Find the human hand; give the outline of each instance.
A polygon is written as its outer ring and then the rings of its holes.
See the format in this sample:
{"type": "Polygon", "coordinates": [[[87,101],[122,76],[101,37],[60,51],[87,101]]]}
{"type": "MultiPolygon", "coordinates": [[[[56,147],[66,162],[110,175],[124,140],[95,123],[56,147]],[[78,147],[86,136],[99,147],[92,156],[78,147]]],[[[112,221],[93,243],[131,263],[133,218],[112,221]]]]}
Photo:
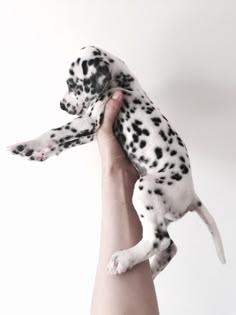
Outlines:
{"type": "Polygon", "coordinates": [[[129,178],[134,182],[138,179],[138,172],[127,158],[125,154],[113,133],[113,124],[117,116],[123,101],[123,95],[121,91],[115,91],[111,99],[107,102],[102,125],[99,129],[97,133],[97,140],[101,157],[103,173],[110,174],[114,174],[120,172],[127,174],[129,178]]]}

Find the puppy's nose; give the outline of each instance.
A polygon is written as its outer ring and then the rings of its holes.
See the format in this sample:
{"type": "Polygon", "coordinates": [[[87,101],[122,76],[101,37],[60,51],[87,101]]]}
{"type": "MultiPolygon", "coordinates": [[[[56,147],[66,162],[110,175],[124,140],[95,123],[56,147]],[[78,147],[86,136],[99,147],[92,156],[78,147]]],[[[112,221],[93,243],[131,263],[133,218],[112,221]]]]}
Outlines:
{"type": "Polygon", "coordinates": [[[65,104],[62,102],[60,102],[60,106],[62,110],[66,110],[65,104]]]}

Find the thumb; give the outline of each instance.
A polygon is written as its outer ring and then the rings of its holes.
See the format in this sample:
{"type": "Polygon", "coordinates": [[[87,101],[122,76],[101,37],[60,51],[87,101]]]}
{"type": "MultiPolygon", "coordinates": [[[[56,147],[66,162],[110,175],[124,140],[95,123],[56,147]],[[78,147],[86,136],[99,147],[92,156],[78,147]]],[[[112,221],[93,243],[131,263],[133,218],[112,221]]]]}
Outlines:
{"type": "Polygon", "coordinates": [[[109,133],[112,129],[113,123],[119,111],[122,104],[123,96],[122,92],[117,90],[113,93],[112,98],[108,101],[106,105],[105,110],[103,121],[101,128],[104,131],[109,131],[109,133]]]}

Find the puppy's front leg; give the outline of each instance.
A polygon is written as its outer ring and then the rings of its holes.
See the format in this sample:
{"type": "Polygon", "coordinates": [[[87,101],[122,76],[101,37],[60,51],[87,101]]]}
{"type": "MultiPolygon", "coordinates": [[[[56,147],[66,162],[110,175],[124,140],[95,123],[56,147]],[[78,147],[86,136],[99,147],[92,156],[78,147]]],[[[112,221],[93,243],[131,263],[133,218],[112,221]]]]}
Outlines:
{"type": "Polygon", "coordinates": [[[65,125],[55,129],[52,129],[38,137],[32,140],[26,142],[18,143],[13,145],[8,148],[13,154],[19,154],[17,155],[28,157],[29,160],[43,161],[53,155],[57,155],[65,149],[73,146],[86,143],[91,141],[94,139],[94,135],[96,131],[99,127],[102,119],[102,115],[99,116],[99,119],[95,119],[88,115],[78,116],[78,117],[65,125]]]}

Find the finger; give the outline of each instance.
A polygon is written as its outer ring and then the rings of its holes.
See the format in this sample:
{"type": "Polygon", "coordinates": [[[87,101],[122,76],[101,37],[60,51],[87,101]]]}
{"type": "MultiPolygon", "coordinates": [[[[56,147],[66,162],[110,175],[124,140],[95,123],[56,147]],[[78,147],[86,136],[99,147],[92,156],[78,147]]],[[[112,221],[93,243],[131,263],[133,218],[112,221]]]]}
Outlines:
{"type": "Polygon", "coordinates": [[[112,128],[114,121],[118,114],[121,106],[122,104],[123,96],[122,92],[117,90],[113,93],[112,97],[107,103],[105,108],[105,112],[102,125],[101,128],[104,132],[108,132],[108,133],[112,132],[112,128]]]}

